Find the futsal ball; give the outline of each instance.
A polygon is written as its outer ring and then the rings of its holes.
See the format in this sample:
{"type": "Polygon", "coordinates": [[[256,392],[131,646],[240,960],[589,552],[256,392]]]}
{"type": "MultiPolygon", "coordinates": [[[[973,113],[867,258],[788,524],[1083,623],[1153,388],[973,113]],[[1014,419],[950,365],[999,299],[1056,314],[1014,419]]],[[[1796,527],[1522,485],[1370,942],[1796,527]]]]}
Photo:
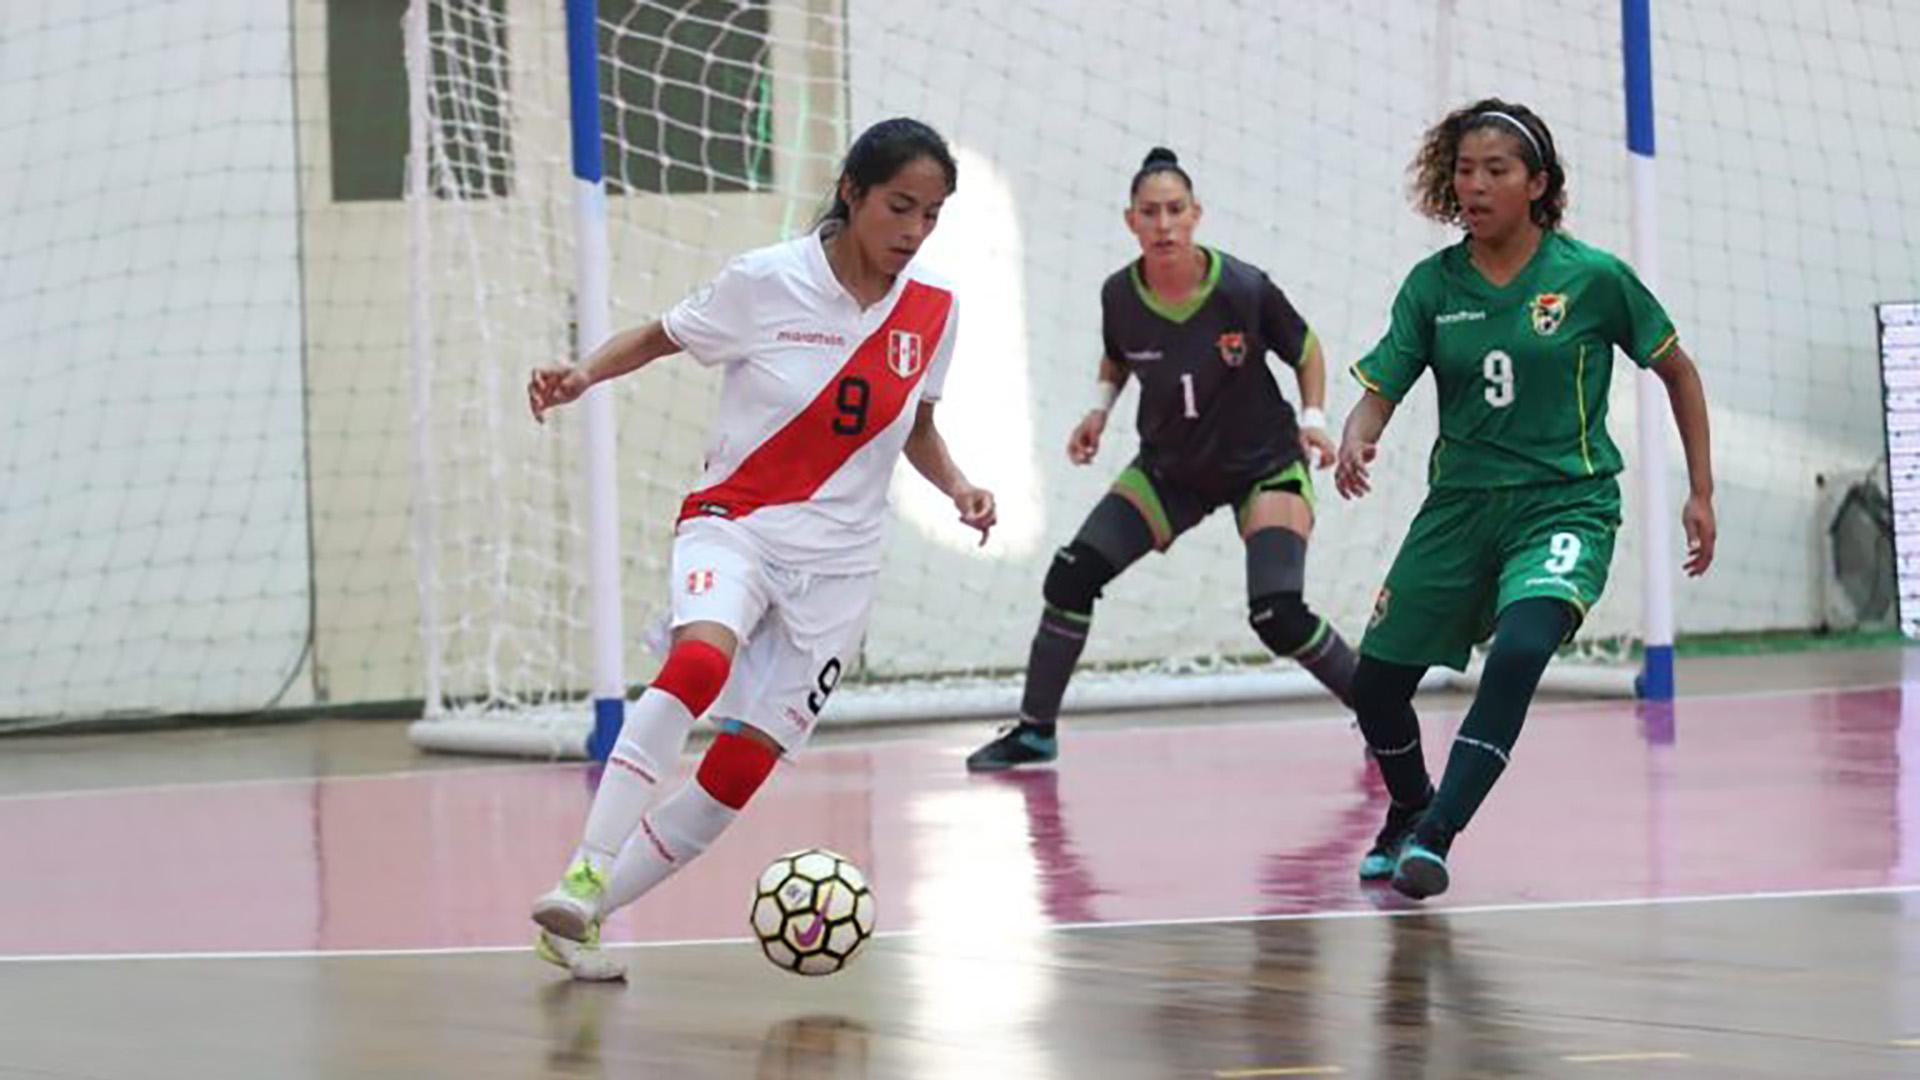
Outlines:
{"type": "Polygon", "coordinates": [[[875,929],[876,904],[862,871],[843,856],[827,849],[811,848],[786,854],[773,861],[759,877],[751,912],[751,925],[767,958],[781,968],[801,975],[816,976],[834,974],[850,962],[875,929]]]}

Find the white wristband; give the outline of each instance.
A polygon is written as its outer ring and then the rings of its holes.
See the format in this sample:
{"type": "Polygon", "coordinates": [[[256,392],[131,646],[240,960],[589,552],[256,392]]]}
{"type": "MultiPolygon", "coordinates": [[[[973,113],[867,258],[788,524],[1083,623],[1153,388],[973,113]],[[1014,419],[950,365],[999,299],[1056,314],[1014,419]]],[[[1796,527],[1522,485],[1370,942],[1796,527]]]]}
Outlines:
{"type": "Polygon", "coordinates": [[[1121,387],[1111,382],[1102,379],[1096,381],[1096,387],[1090,411],[1108,412],[1111,408],[1121,393],[1121,387]]]}
{"type": "Polygon", "coordinates": [[[1302,429],[1318,428],[1324,431],[1327,427],[1327,416],[1320,407],[1309,407],[1301,410],[1298,416],[1298,426],[1302,429]]]}

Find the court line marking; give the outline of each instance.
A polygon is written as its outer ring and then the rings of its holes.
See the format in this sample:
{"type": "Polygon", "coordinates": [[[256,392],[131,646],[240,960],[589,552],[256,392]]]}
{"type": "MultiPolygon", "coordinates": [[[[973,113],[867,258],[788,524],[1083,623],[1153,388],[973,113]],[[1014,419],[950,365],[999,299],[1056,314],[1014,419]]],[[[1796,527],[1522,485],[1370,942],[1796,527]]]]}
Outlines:
{"type": "MultiPolygon", "coordinates": [[[[1861,896],[1920,894],[1920,882],[1894,885],[1696,894],[1664,897],[1634,897],[1587,900],[1495,903],[1429,907],[1413,906],[1389,908],[1287,913],[1051,924],[1047,929],[1076,931],[1080,930],[1167,927],[1323,920],[1327,921],[1443,915],[1471,915],[1594,910],[1639,907],[1676,906],[1726,902],[1838,898],[1861,896]]],[[[894,931],[902,936],[921,932],[894,931]]]]}
{"type": "Polygon", "coordinates": [[[577,769],[586,763],[575,761],[539,761],[496,759],[495,763],[325,776],[291,776],[172,781],[115,787],[76,788],[0,794],[0,803],[39,800],[51,801],[84,797],[115,797],[166,793],[175,791],[238,788],[277,785],[301,787],[322,783],[337,784],[502,772],[524,772],[569,767],[577,769]]]}
{"type": "MultiPolygon", "coordinates": [[[[1920,884],[1630,898],[1355,910],[1046,924],[1042,930],[1076,932],[1125,929],[1239,925],[1272,922],[1334,921],[1430,916],[1465,916],[1693,905],[1720,903],[1920,894],[1920,884]]],[[[369,959],[531,953],[531,944],[378,949],[290,950],[0,955],[0,965],[91,962],[263,960],[270,959],[369,959]]],[[[754,943],[753,935],[640,942],[606,942],[607,951],[689,947],[754,943]]],[[[877,931],[872,937],[885,940],[939,939],[944,932],[918,928],[877,931]]],[[[1920,1039],[1907,1041],[1920,1047],[1920,1039]]]]}
{"type": "Polygon", "coordinates": [[[1341,1068],[1336,1065],[1292,1065],[1292,1067],[1266,1068],[1220,1068],[1212,1074],[1221,1080],[1245,1080],[1254,1076],[1344,1076],[1347,1068],[1341,1068]]]}
{"type": "Polygon", "coordinates": [[[1623,1052],[1620,1053],[1565,1055],[1559,1060],[1576,1064],[1592,1064],[1679,1060],[1692,1060],[1693,1055],[1681,1052],[1623,1052]]]}
{"type": "MultiPolygon", "coordinates": [[[[174,781],[129,786],[62,789],[34,792],[0,793],[0,804],[19,801],[156,794],[185,789],[213,789],[273,785],[337,784],[476,774],[489,772],[553,770],[574,773],[591,765],[582,760],[528,760],[496,759],[490,763],[316,777],[293,776],[174,781]]],[[[1903,688],[1907,682],[1895,681],[1851,686],[1780,690],[1738,691],[1683,696],[1673,704],[1874,693],[1903,688]]],[[[1582,711],[1639,704],[1634,698],[1578,698],[1534,704],[1528,716],[1582,711]]],[[[918,745],[944,756],[962,755],[968,748],[935,747],[917,739],[851,740],[845,743],[819,747],[807,756],[887,744],[918,745]]],[[[1352,724],[1352,714],[1330,714],[1322,716],[1301,716],[1275,722],[1283,726],[1352,724]]],[[[1117,727],[1094,726],[1077,734],[1079,738],[1116,736],[1137,732],[1151,726],[1177,726],[1170,724],[1117,727]]],[[[1217,728],[1243,728],[1262,721],[1219,721],[1188,721],[1177,723],[1182,729],[1200,731],[1217,728]]],[[[937,730],[975,722],[957,719],[918,722],[937,730]]],[[[1443,717],[1455,715],[1451,710],[1431,714],[1443,717]]],[[[858,726],[844,730],[857,733],[858,726]]]]}

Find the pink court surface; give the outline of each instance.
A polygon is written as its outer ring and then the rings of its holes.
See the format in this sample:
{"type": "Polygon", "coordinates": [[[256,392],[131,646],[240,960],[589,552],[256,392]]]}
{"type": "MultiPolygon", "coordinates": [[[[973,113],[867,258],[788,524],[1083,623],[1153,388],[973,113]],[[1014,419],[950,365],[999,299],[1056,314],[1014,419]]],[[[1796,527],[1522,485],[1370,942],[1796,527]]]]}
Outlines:
{"type": "MultiPolygon", "coordinates": [[[[1015,1077],[1920,1076],[1920,651],[1882,650],[1688,662],[1681,702],[1660,710],[1617,701],[1546,701],[1535,707],[1508,776],[1455,848],[1453,892],[1419,905],[1354,879],[1385,799],[1347,722],[1320,704],[1069,719],[1057,768],[970,778],[961,758],[987,731],[977,724],[840,734],[788,765],[709,855],[606,927],[632,977],[625,986],[575,985],[531,957],[526,909],[574,844],[595,776],[585,765],[487,763],[415,756],[397,724],[353,721],[0,740],[0,1077],[691,1076],[1015,1077]],[[745,937],[752,879],[771,856],[815,844],[839,849],[870,872],[884,930],[847,973],[813,981],[777,972],[745,937]]],[[[1465,703],[1445,696],[1421,702],[1435,770],[1465,703]]]]}

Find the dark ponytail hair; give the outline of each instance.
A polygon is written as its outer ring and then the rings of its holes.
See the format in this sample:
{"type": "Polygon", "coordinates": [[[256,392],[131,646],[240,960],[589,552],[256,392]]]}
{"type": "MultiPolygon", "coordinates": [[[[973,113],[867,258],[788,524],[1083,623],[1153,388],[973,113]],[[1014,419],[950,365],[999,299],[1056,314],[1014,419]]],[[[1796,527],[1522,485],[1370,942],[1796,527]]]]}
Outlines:
{"type": "Polygon", "coordinates": [[[899,117],[878,122],[864,131],[849,147],[826,206],[815,226],[831,222],[845,223],[850,219],[851,207],[841,193],[843,183],[849,182],[855,197],[891,179],[905,166],[922,157],[931,158],[943,171],[949,195],[957,188],[957,166],[946,141],[929,125],[911,118],[899,117]]]}
{"type": "Polygon", "coordinates": [[[1566,175],[1550,131],[1542,119],[1525,105],[1488,98],[1454,111],[1429,130],[1409,170],[1414,204],[1423,215],[1443,224],[1458,224],[1461,210],[1452,180],[1460,141],[1469,131],[1489,129],[1505,132],[1519,147],[1520,156],[1530,176],[1546,173],[1546,189],[1530,206],[1530,219],[1542,229],[1551,230],[1559,227],[1567,206],[1566,175]]]}
{"type": "Polygon", "coordinates": [[[1181,166],[1176,153],[1167,147],[1155,146],[1147,153],[1140,168],[1133,177],[1130,187],[1130,197],[1137,196],[1138,190],[1142,183],[1151,176],[1160,173],[1169,172],[1179,177],[1191,196],[1193,189],[1192,179],[1181,166]]]}

